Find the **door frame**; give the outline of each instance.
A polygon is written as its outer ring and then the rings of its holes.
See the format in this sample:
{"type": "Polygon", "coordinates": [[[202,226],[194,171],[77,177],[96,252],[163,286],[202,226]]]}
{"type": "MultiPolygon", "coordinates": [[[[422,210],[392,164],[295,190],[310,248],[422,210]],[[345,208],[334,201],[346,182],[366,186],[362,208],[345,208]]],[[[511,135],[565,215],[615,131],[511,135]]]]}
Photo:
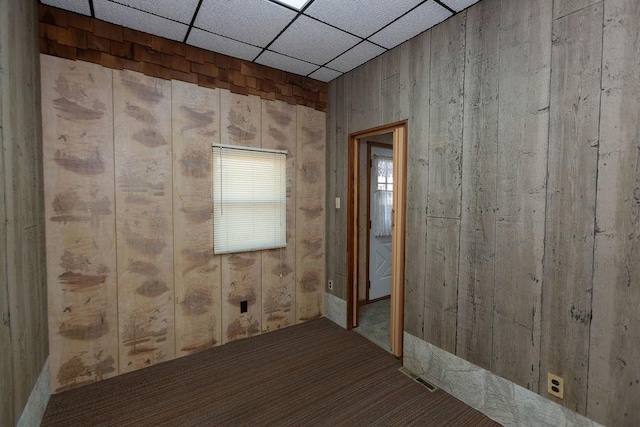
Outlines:
{"type": "Polygon", "coordinates": [[[390,342],[391,352],[397,357],[401,357],[403,353],[402,345],[404,324],[404,274],[406,223],[407,161],[408,121],[404,120],[389,124],[349,134],[348,139],[348,178],[347,229],[347,330],[357,326],[358,300],[357,296],[358,276],[358,244],[359,232],[358,225],[359,211],[358,204],[360,188],[358,183],[359,169],[359,141],[364,138],[387,133],[393,133],[393,151],[394,183],[392,225],[392,276],[391,295],[390,342]]]}

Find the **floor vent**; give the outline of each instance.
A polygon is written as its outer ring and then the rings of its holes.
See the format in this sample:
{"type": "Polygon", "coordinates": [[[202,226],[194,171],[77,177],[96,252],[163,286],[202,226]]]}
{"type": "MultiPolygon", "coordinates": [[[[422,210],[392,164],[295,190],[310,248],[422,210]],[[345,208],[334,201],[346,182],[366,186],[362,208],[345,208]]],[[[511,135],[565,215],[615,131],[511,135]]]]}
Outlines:
{"type": "Polygon", "coordinates": [[[402,367],[398,370],[416,382],[420,384],[426,388],[431,392],[435,392],[439,388],[429,382],[421,378],[409,370],[405,367],[402,367]]]}

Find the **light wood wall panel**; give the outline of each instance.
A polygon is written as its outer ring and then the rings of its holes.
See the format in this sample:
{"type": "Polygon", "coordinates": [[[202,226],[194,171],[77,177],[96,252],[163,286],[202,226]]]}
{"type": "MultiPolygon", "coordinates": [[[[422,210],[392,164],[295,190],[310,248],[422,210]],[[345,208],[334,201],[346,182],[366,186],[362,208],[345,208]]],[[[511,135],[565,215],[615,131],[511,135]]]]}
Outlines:
{"type": "Polygon", "coordinates": [[[173,200],[174,265],[175,285],[176,356],[193,353],[221,343],[221,278],[220,257],[213,254],[212,145],[220,140],[220,91],[173,80],[172,85],[173,200]]]}
{"type": "Polygon", "coordinates": [[[118,265],[118,309],[120,352],[120,372],[124,373],[175,358],[175,329],[172,212],[171,82],[128,71],[114,71],[113,84],[115,142],[117,247],[118,265]]]}
{"type": "Polygon", "coordinates": [[[43,56],[42,65],[43,137],[44,141],[45,207],[47,250],[49,332],[52,351],[50,356],[51,388],[54,393],[118,375],[118,333],[116,271],[114,177],[114,152],[112,94],[112,71],[96,65],[43,56]]]}
{"type": "MultiPolygon", "coordinates": [[[[262,311],[262,252],[247,252],[234,254],[225,254],[221,255],[222,277],[222,297],[224,302],[222,312],[222,325],[223,343],[252,336],[261,333],[262,311]],[[247,313],[241,313],[240,306],[242,301],[247,301],[247,313]]],[[[256,147],[261,147],[261,101],[259,97],[237,95],[223,90],[221,94],[221,143],[226,144],[256,147]]]]}
{"type": "Polygon", "coordinates": [[[547,145],[548,140],[552,7],[546,0],[537,0],[520,3],[502,0],[500,12],[500,24],[499,115],[498,119],[495,280],[493,331],[492,370],[497,374],[533,391],[538,391],[541,327],[542,264],[544,247],[544,234],[547,145]]]}
{"type": "MultiPolygon", "coordinates": [[[[328,230],[334,237],[334,242],[327,245],[335,250],[335,258],[326,260],[335,270],[335,275],[327,277],[334,280],[334,295],[346,299],[346,269],[347,261],[345,236],[347,232],[347,186],[342,184],[347,182],[348,148],[348,115],[347,111],[348,93],[345,80],[341,80],[336,85],[336,96],[335,101],[337,108],[335,134],[335,173],[329,178],[335,188],[335,197],[339,197],[341,201],[341,209],[335,209],[335,199],[328,199],[329,206],[328,215],[335,211],[335,225],[328,230]]],[[[328,135],[332,136],[334,130],[330,130],[328,135]]],[[[327,144],[334,144],[330,138],[327,144]]]]}
{"type": "Polygon", "coordinates": [[[43,193],[41,115],[40,63],[37,44],[38,32],[38,4],[31,2],[14,2],[3,2],[0,6],[0,150],[0,317],[0,414],[0,425],[16,425],[47,359],[48,353],[45,236],[45,222],[43,193]]]}
{"type": "Polygon", "coordinates": [[[495,262],[496,177],[498,136],[499,33],[500,0],[486,0],[467,11],[464,107],[462,186],[462,209],[460,239],[460,259],[459,266],[457,355],[487,369],[491,368],[493,331],[495,262]]]}
{"type": "Polygon", "coordinates": [[[262,255],[262,330],[266,332],[278,329],[295,324],[296,278],[296,241],[295,237],[296,223],[296,177],[297,173],[296,152],[297,126],[295,106],[279,101],[268,101],[262,100],[262,147],[269,149],[286,150],[286,183],[287,187],[286,206],[286,247],[272,250],[264,251],[262,255]]]}
{"type": "Polygon", "coordinates": [[[598,4],[554,21],[553,34],[548,165],[548,180],[542,304],[542,326],[540,382],[546,384],[548,371],[564,378],[564,399],[560,403],[579,413],[585,413],[589,351],[589,332],[592,314],[591,310],[597,166],[603,5],[598,4]]]}
{"type": "Polygon", "coordinates": [[[591,325],[587,415],[602,424],[620,426],[638,425],[640,421],[640,266],[640,147],[640,124],[638,120],[640,109],[640,45],[640,3],[620,0],[607,0],[605,4],[602,90],[596,221],[596,231],[593,288],[593,320],[591,325]]]}
{"type": "MultiPolygon", "coordinates": [[[[439,317],[440,309],[425,302],[426,244],[425,226],[427,221],[427,199],[429,154],[427,140],[429,128],[429,87],[421,84],[422,78],[428,81],[430,74],[430,63],[431,31],[410,40],[402,51],[401,60],[408,62],[408,73],[407,80],[402,79],[400,84],[407,89],[409,98],[407,172],[408,181],[407,196],[406,235],[405,282],[405,301],[404,326],[405,330],[415,336],[423,337],[423,315],[430,318],[439,317]]],[[[437,328],[433,323],[429,323],[431,327],[429,334],[437,328]]]]}
{"type": "Polygon", "coordinates": [[[382,86],[382,58],[378,57],[370,61],[364,66],[355,69],[346,75],[346,89],[350,95],[347,99],[348,103],[349,112],[347,116],[347,135],[358,131],[372,128],[383,124],[382,97],[381,84],[382,86]]]}
{"type": "Polygon", "coordinates": [[[297,143],[296,154],[297,160],[296,189],[296,322],[298,323],[321,316],[323,308],[323,294],[325,279],[325,223],[324,219],[326,170],[325,164],[326,126],[324,113],[302,106],[298,106],[296,115],[297,119],[297,143]]]}
{"type": "MultiPolygon", "coordinates": [[[[445,329],[452,325],[452,318],[457,312],[459,236],[460,230],[463,130],[463,102],[466,12],[462,12],[431,31],[429,92],[430,96],[429,123],[426,142],[428,146],[428,178],[422,185],[426,185],[426,203],[427,220],[425,226],[427,258],[426,262],[424,298],[424,338],[434,339],[436,344],[451,351],[454,351],[455,332],[445,329]],[[437,260],[448,260],[443,265],[437,260]]],[[[412,259],[406,262],[422,262],[412,259]]]]}

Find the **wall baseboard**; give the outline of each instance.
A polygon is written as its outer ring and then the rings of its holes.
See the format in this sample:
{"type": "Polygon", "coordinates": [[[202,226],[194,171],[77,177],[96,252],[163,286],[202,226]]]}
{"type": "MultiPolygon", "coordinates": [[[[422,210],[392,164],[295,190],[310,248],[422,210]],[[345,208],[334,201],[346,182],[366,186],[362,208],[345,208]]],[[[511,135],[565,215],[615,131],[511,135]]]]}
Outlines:
{"type": "Polygon", "coordinates": [[[325,292],[324,316],[338,325],[346,329],[346,301],[331,294],[325,292]]]}
{"type": "Polygon", "coordinates": [[[41,424],[50,396],[50,378],[49,361],[48,357],[44,364],[44,365],[22,413],[17,423],[17,427],[29,427],[42,425],[41,424]]]}
{"type": "Polygon", "coordinates": [[[404,331],[404,348],[403,363],[405,367],[422,378],[434,384],[468,405],[483,413],[493,420],[505,426],[546,426],[553,427],[560,426],[601,427],[601,425],[533,392],[424,341],[404,331]]]}

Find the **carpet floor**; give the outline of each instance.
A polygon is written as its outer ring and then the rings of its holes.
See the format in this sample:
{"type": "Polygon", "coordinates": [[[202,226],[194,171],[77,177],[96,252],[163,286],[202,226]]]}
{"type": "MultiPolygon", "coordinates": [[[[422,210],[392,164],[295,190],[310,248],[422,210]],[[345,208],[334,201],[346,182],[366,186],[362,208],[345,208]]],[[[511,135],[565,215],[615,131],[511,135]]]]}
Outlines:
{"type": "Polygon", "coordinates": [[[394,356],[352,331],[347,331],[323,318],[270,333],[239,341],[72,390],[51,396],[43,421],[43,426],[211,426],[254,426],[263,425],[286,426],[384,426],[407,425],[434,426],[498,426],[495,422],[442,391],[431,392],[398,371],[402,364],[394,356]]]}

